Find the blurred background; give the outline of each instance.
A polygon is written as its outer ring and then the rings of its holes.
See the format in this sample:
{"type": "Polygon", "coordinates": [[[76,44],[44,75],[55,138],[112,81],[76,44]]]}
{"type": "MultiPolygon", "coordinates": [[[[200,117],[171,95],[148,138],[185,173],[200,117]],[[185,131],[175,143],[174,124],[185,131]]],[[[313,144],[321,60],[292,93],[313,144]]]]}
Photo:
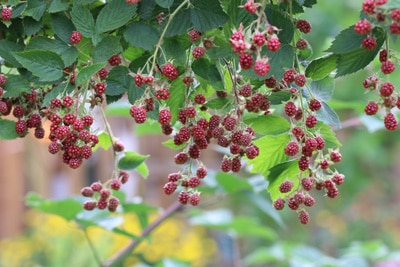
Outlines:
{"type": "MultiPolygon", "coordinates": [[[[363,116],[363,107],[374,95],[365,93],[361,82],[376,71],[373,63],[370,68],[336,80],[334,100],[329,104],[339,113],[343,128],[336,131],[341,144],[342,162],[337,165],[337,169],[346,176],[344,185],[340,186],[340,194],[335,200],[320,196],[315,206],[310,209],[311,221],[306,227],[298,222],[297,213],[287,210],[277,213],[271,207],[267,192],[261,190],[259,200],[251,200],[240,192],[216,194],[213,178],[209,178],[209,191],[213,192],[214,198],[205,196],[202,206],[203,210],[193,209],[173,217],[155,231],[151,239],[145,241],[122,266],[364,266],[393,267],[400,266],[400,133],[382,130],[383,122],[363,116]],[[227,226],[226,218],[240,218],[227,226]]],[[[25,206],[24,199],[26,194],[33,191],[43,197],[58,199],[79,194],[80,188],[98,180],[106,181],[111,176],[113,165],[111,152],[100,149],[78,170],[72,170],[60,162],[60,158],[47,152],[47,140],[39,141],[30,136],[23,139],[0,142],[0,266],[98,266],[92,256],[82,231],[74,224],[56,216],[33,211],[25,206]]],[[[110,123],[115,135],[125,144],[126,150],[152,155],[146,162],[150,171],[146,181],[135,172],[131,172],[131,180],[124,189],[127,198],[156,207],[168,207],[176,198],[164,195],[162,188],[169,173],[178,171],[178,167],[172,162],[175,152],[160,144],[167,138],[134,127],[131,119],[110,116],[110,123]]],[[[357,21],[362,1],[322,1],[303,15],[314,27],[310,34],[306,36],[314,51],[312,58],[320,57],[337,34],[357,21]]],[[[88,233],[102,259],[112,255],[128,242],[128,238],[94,226],[88,233]]],[[[127,215],[123,223],[132,233],[140,233],[141,226],[137,216],[127,215]]],[[[217,151],[202,156],[208,168],[218,170],[220,155],[217,151]]],[[[398,69],[390,79],[395,85],[400,87],[400,77],[398,69]]],[[[244,174],[251,183],[259,183],[260,178],[244,174]]],[[[391,43],[391,48],[400,50],[400,41],[391,43]]],[[[156,208],[150,219],[154,219],[157,213],[156,208]]]]}

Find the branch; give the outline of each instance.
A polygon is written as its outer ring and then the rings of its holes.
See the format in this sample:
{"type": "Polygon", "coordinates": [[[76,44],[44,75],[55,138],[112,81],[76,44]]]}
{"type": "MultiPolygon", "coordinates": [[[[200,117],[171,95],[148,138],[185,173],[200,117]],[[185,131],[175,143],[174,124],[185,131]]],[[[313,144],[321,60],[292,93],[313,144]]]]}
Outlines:
{"type": "Polygon", "coordinates": [[[103,267],[109,267],[116,263],[123,258],[138,246],[142,240],[146,237],[157,227],[170,216],[174,213],[178,211],[182,206],[179,202],[176,202],[170,206],[153,222],[144,229],[138,239],[132,239],[130,243],[128,244],[114,255],[113,258],[112,258],[101,265],[103,267]]]}

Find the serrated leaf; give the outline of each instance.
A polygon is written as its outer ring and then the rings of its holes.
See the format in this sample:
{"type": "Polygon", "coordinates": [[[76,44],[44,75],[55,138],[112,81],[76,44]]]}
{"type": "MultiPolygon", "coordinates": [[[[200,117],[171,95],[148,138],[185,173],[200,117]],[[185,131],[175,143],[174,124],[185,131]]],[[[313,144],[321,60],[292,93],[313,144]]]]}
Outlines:
{"type": "Polygon", "coordinates": [[[284,153],[284,149],[290,140],[290,136],[287,134],[281,134],[283,135],[271,136],[265,136],[253,142],[259,149],[259,156],[252,160],[248,160],[248,164],[252,166],[251,173],[257,173],[261,174],[265,176],[268,174],[270,168],[282,162],[287,160],[289,158],[284,153]]]}
{"type": "Polygon", "coordinates": [[[30,0],[26,2],[28,4],[24,12],[26,14],[24,15],[30,16],[37,21],[39,21],[42,17],[46,9],[47,5],[45,0],[30,0]]]}
{"type": "Polygon", "coordinates": [[[17,18],[23,13],[27,6],[27,3],[20,3],[18,4],[17,5],[13,7],[12,14],[12,19],[17,18]]]}
{"type": "Polygon", "coordinates": [[[10,63],[14,67],[21,67],[20,63],[18,62],[12,54],[14,52],[19,52],[23,50],[24,48],[22,45],[8,41],[9,40],[0,40],[0,56],[4,59],[6,63],[10,63]]]}
{"type": "Polygon", "coordinates": [[[118,162],[118,168],[124,170],[131,170],[136,168],[146,160],[149,156],[150,155],[141,155],[137,153],[132,151],[127,151],[129,152],[125,152],[125,154],[118,162]]]}
{"type": "Polygon", "coordinates": [[[94,63],[101,62],[108,60],[112,55],[117,54],[118,54],[123,51],[123,49],[120,43],[120,37],[112,36],[107,36],[104,38],[98,43],[97,44],[93,50],[92,57],[93,55],[93,59],[94,63]]]}
{"type": "Polygon", "coordinates": [[[187,32],[187,29],[192,25],[191,20],[191,15],[190,10],[186,9],[182,9],[176,14],[174,18],[171,22],[166,32],[165,37],[169,37],[173,36],[180,35],[187,32]]]}
{"type": "Polygon", "coordinates": [[[323,79],[316,81],[312,81],[310,85],[310,90],[312,94],[312,97],[310,94],[307,88],[303,88],[303,93],[306,97],[308,99],[313,98],[311,97],[315,98],[321,101],[328,101],[332,98],[334,89],[334,81],[333,77],[327,77],[323,79]]]}
{"type": "Polygon", "coordinates": [[[227,98],[215,98],[209,101],[205,104],[203,105],[207,107],[207,108],[220,110],[221,109],[226,109],[230,108],[230,100],[227,98]]]}
{"type": "Polygon", "coordinates": [[[56,13],[61,11],[65,11],[68,10],[69,6],[69,4],[60,0],[53,0],[51,3],[48,11],[50,12],[48,13],[56,13]]]}
{"type": "Polygon", "coordinates": [[[163,8],[167,8],[171,7],[174,2],[174,0],[155,0],[155,1],[157,4],[158,5],[163,8]]]}
{"type": "Polygon", "coordinates": [[[322,102],[322,106],[320,110],[317,113],[317,118],[323,122],[331,126],[333,126],[340,130],[341,127],[341,123],[339,118],[337,114],[326,102],[322,102]]]}
{"type": "Polygon", "coordinates": [[[305,71],[305,76],[314,80],[319,80],[324,78],[331,74],[336,68],[336,62],[338,58],[338,55],[334,54],[328,54],[328,55],[318,58],[312,61],[311,62],[307,67],[305,71]]]}
{"type": "Polygon", "coordinates": [[[106,80],[107,82],[107,86],[106,95],[115,96],[125,93],[130,91],[137,90],[134,84],[133,77],[129,76],[129,72],[127,68],[123,66],[118,66],[116,67],[115,67],[110,71],[106,80]]]}
{"type": "Polygon", "coordinates": [[[279,92],[274,92],[270,95],[268,97],[269,100],[271,105],[279,105],[283,103],[284,102],[288,101],[292,96],[292,94],[288,92],[281,91],[279,92]]]}
{"type": "Polygon", "coordinates": [[[124,37],[126,41],[133,46],[134,46],[145,49],[146,50],[152,50],[157,43],[159,38],[159,35],[156,29],[150,25],[146,24],[142,22],[137,22],[129,24],[124,32],[124,37]]]}
{"type": "Polygon", "coordinates": [[[67,220],[71,220],[75,218],[78,213],[82,211],[82,204],[78,201],[74,199],[49,200],[47,200],[34,193],[30,193],[25,197],[26,205],[35,209],[46,213],[51,214],[57,215],[67,220]]]}
{"type": "Polygon", "coordinates": [[[219,1],[212,0],[214,1],[195,0],[190,3],[194,6],[190,11],[190,17],[191,21],[197,30],[201,32],[211,30],[218,27],[222,25],[227,21],[229,17],[225,14],[219,2],[219,1]]]}
{"type": "Polygon", "coordinates": [[[29,36],[34,35],[40,31],[43,26],[43,20],[37,21],[30,17],[27,16],[23,18],[23,23],[24,27],[25,35],[29,36]]]}
{"type": "Polygon", "coordinates": [[[359,48],[363,39],[367,36],[365,35],[361,35],[355,32],[354,30],[354,26],[350,26],[350,27],[342,31],[336,36],[331,45],[326,51],[338,54],[346,53],[359,48]]]}
{"type": "Polygon", "coordinates": [[[180,150],[184,148],[187,144],[186,142],[180,145],[178,145],[174,144],[174,140],[173,139],[169,139],[169,140],[162,142],[163,145],[173,150],[180,150]]]}
{"type": "Polygon", "coordinates": [[[293,48],[289,45],[282,45],[280,49],[278,51],[274,52],[268,52],[269,62],[269,63],[271,67],[270,72],[266,75],[269,76],[274,76],[277,81],[281,80],[285,71],[288,69],[290,69],[293,64],[294,58],[295,56],[293,48]]]}
{"type": "Polygon", "coordinates": [[[185,84],[180,81],[182,80],[176,80],[171,84],[170,91],[170,97],[166,102],[172,114],[172,118],[171,123],[173,126],[177,120],[177,116],[179,109],[181,109],[184,105],[185,101],[186,91],[185,84]]]}
{"type": "Polygon", "coordinates": [[[0,140],[12,140],[17,138],[20,137],[16,132],[15,129],[15,124],[17,124],[13,121],[0,119],[0,140]]]}
{"type": "Polygon", "coordinates": [[[282,198],[287,195],[292,192],[284,193],[279,192],[279,185],[287,179],[293,182],[293,188],[297,188],[299,184],[299,179],[296,175],[300,172],[299,170],[298,163],[297,159],[292,161],[282,162],[271,168],[269,174],[266,176],[269,182],[268,189],[267,189],[271,197],[272,201],[274,201],[279,198],[282,198]]]}
{"type": "Polygon", "coordinates": [[[281,29],[278,34],[279,39],[282,44],[290,44],[293,38],[294,34],[294,28],[292,20],[292,18],[287,15],[288,14],[282,12],[276,5],[268,5],[266,8],[265,12],[267,16],[269,22],[270,24],[275,26],[279,29],[281,29]]]}
{"type": "Polygon", "coordinates": [[[105,63],[95,63],[95,64],[88,66],[80,70],[77,75],[76,78],[75,84],[78,86],[84,83],[93,77],[99,70],[105,66],[105,63]]]}
{"type": "Polygon", "coordinates": [[[316,126],[316,129],[318,129],[318,131],[322,136],[325,141],[325,149],[341,147],[341,144],[338,139],[337,139],[335,134],[330,126],[322,122],[318,122],[316,126]]]}
{"type": "Polygon", "coordinates": [[[137,5],[132,5],[125,2],[127,1],[111,1],[106,4],[101,10],[97,18],[95,27],[95,31],[97,34],[107,32],[118,28],[126,24],[136,13],[137,5]]]}
{"type": "Polygon", "coordinates": [[[61,57],[56,53],[52,51],[36,50],[29,50],[31,51],[15,52],[13,54],[17,61],[27,69],[34,75],[38,77],[40,81],[55,81],[62,77],[63,73],[64,63],[61,57]]]}
{"type": "Polygon", "coordinates": [[[285,119],[279,116],[271,115],[267,115],[265,116],[259,116],[255,118],[245,119],[244,122],[248,125],[250,125],[255,132],[262,135],[277,135],[288,132],[289,131],[291,127],[289,122],[285,119]]]}
{"type": "Polygon", "coordinates": [[[74,30],[76,30],[74,25],[71,20],[67,18],[64,14],[60,13],[56,13],[58,14],[52,14],[51,17],[51,24],[53,28],[55,35],[67,44],[71,43],[69,39],[71,34],[74,30]]]}
{"type": "Polygon", "coordinates": [[[26,93],[31,91],[29,82],[25,79],[22,77],[18,75],[8,75],[7,78],[7,82],[4,86],[3,84],[3,89],[5,90],[4,97],[12,97],[16,98],[20,97],[22,93],[26,93]]]}
{"type": "Polygon", "coordinates": [[[50,101],[54,98],[55,98],[63,94],[63,93],[67,93],[71,91],[76,87],[72,85],[71,84],[67,82],[65,83],[61,83],[57,86],[51,89],[51,91],[46,93],[44,98],[43,101],[42,107],[46,107],[50,105],[50,101]]]}
{"type": "Polygon", "coordinates": [[[185,65],[187,61],[187,53],[182,53],[182,51],[184,51],[188,49],[191,45],[191,43],[186,36],[175,36],[177,37],[169,38],[165,38],[163,41],[163,46],[167,58],[174,58],[174,62],[178,65],[185,65]]]}
{"type": "Polygon", "coordinates": [[[79,4],[75,3],[70,13],[72,21],[76,28],[82,35],[86,37],[91,38],[95,35],[95,22],[93,16],[87,8],[79,4]]]}
{"type": "Polygon", "coordinates": [[[215,64],[213,64],[208,60],[204,58],[202,58],[194,61],[192,65],[192,69],[195,74],[206,80],[215,88],[223,88],[223,84],[221,75],[215,64]]]}
{"type": "Polygon", "coordinates": [[[249,182],[233,174],[221,172],[218,172],[215,178],[219,185],[220,186],[222,187],[224,191],[230,194],[235,193],[242,191],[250,191],[254,188],[249,184],[249,182]]]}

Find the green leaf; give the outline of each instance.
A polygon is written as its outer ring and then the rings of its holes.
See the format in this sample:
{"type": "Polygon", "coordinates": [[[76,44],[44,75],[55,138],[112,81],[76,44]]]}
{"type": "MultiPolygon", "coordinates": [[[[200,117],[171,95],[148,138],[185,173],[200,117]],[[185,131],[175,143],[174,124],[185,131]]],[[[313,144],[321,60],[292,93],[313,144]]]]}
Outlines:
{"type": "Polygon", "coordinates": [[[311,93],[312,91],[312,95],[311,97],[307,88],[303,88],[303,94],[309,99],[313,97],[321,101],[328,101],[332,98],[334,89],[334,81],[333,77],[325,77],[324,79],[316,81],[312,81],[310,87],[311,93]]]}
{"type": "Polygon", "coordinates": [[[249,182],[233,174],[221,172],[218,172],[215,178],[218,183],[223,189],[226,192],[230,194],[235,193],[242,191],[250,191],[254,188],[249,184],[249,182]]]}
{"type": "Polygon", "coordinates": [[[342,128],[341,127],[341,123],[339,118],[337,114],[326,102],[322,102],[322,107],[317,113],[317,118],[327,124],[335,127],[338,129],[342,128]]]}
{"type": "Polygon", "coordinates": [[[191,42],[188,40],[187,36],[175,36],[177,37],[169,38],[165,38],[163,41],[163,46],[167,58],[174,58],[174,63],[176,63],[179,65],[185,65],[187,61],[187,53],[183,53],[181,52],[186,50],[191,46],[191,42]]]}
{"type": "Polygon", "coordinates": [[[137,5],[132,5],[125,2],[127,1],[123,1],[113,0],[115,1],[108,2],[101,10],[97,18],[96,22],[95,31],[97,34],[107,32],[118,28],[126,24],[136,13],[137,5]]]}
{"type": "Polygon", "coordinates": [[[155,0],[155,1],[157,4],[158,5],[163,8],[167,8],[171,7],[174,2],[174,0],[155,0]]]}
{"type": "Polygon", "coordinates": [[[277,236],[275,232],[270,228],[265,226],[264,224],[260,224],[255,218],[245,217],[236,217],[232,222],[229,228],[230,228],[235,231],[238,235],[246,237],[247,236],[252,236],[260,238],[263,238],[267,240],[273,240],[278,237],[277,236]]]}
{"type": "Polygon", "coordinates": [[[80,202],[74,199],[49,200],[47,200],[34,193],[30,193],[25,197],[26,205],[37,210],[41,211],[45,213],[57,215],[69,221],[75,218],[78,213],[82,211],[82,206],[80,202]]]}
{"type": "Polygon", "coordinates": [[[159,35],[156,29],[150,25],[142,22],[136,22],[128,25],[124,33],[124,37],[126,41],[133,46],[134,46],[145,49],[146,50],[151,50],[154,48],[158,41],[159,37],[159,35]]]}
{"type": "Polygon", "coordinates": [[[294,34],[294,28],[292,20],[287,14],[282,12],[276,5],[268,5],[266,8],[265,12],[267,16],[269,22],[272,25],[276,26],[280,30],[278,34],[279,39],[282,44],[290,44],[293,38],[294,34]]]}
{"type": "Polygon", "coordinates": [[[229,109],[230,107],[230,100],[227,98],[221,98],[217,97],[219,98],[215,98],[209,101],[205,104],[203,105],[207,107],[207,108],[220,110],[223,109],[229,109]]]}
{"type": "Polygon", "coordinates": [[[98,132],[97,136],[99,140],[99,143],[93,148],[93,152],[95,152],[97,149],[102,148],[105,150],[108,150],[113,144],[110,136],[107,132],[103,131],[99,133],[98,132]]]}
{"type": "Polygon", "coordinates": [[[95,35],[95,24],[94,19],[92,15],[89,10],[85,7],[76,3],[75,3],[71,11],[71,15],[72,21],[76,28],[82,35],[86,37],[91,38],[95,35]]]}
{"type": "Polygon", "coordinates": [[[26,93],[31,91],[29,82],[25,79],[19,75],[8,75],[7,78],[7,83],[2,87],[5,91],[4,97],[12,97],[16,98],[20,97],[22,93],[26,93]]]}
{"type": "Polygon", "coordinates": [[[61,11],[65,11],[68,10],[69,6],[70,5],[66,2],[62,2],[61,0],[53,0],[50,5],[50,6],[48,10],[49,13],[56,13],[61,11]]]}
{"type": "Polygon", "coordinates": [[[331,127],[326,124],[322,122],[318,122],[316,126],[316,129],[318,129],[318,131],[322,136],[325,141],[325,148],[327,149],[332,148],[336,148],[341,146],[341,144],[337,138],[331,127]]]}
{"type": "Polygon", "coordinates": [[[68,82],[64,83],[61,83],[55,87],[51,89],[51,91],[46,93],[44,98],[43,100],[42,107],[46,107],[50,105],[50,102],[52,99],[64,94],[65,93],[71,92],[71,91],[76,88],[68,82]]]}
{"type": "Polygon", "coordinates": [[[392,9],[399,8],[400,6],[400,0],[389,0],[391,1],[387,1],[389,2],[385,4],[380,6],[380,8],[385,9],[392,9]]]}
{"type": "Polygon", "coordinates": [[[311,62],[307,67],[305,71],[305,76],[314,80],[319,80],[324,78],[332,73],[336,68],[336,62],[338,58],[338,55],[334,54],[329,54],[322,57],[316,59],[312,61],[311,62]]]}
{"type": "Polygon", "coordinates": [[[272,201],[274,201],[279,198],[283,198],[285,196],[290,194],[292,192],[284,193],[279,192],[279,185],[287,179],[293,182],[293,188],[297,188],[299,184],[299,179],[297,176],[299,172],[298,163],[297,159],[292,161],[283,162],[271,168],[269,174],[266,176],[269,182],[270,182],[268,186],[268,191],[271,197],[272,201]]]}
{"type": "Polygon", "coordinates": [[[92,65],[91,65],[84,68],[79,71],[76,77],[76,82],[74,83],[78,86],[84,83],[93,77],[99,70],[105,66],[105,63],[97,63],[92,65]]]}
{"type": "Polygon", "coordinates": [[[327,52],[332,52],[337,54],[341,54],[349,52],[354,50],[360,48],[362,41],[366,36],[367,35],[361,35],[355,32],[354,29],[354,25],[340,32],[335,38],[331,45],[327,50],[327,52]]]}
{"type": "Polygon", "coordinates": [[[16,133],[15,128],[15,124],[17,124],[13,121],[0,119],[0,140],[12,140],[17,138],[20,136],[16,133]]]}
{"type": "Polygon", "coordinates": [[[173,150],[180,150],[184,148],[187,144],[188,143],[184,143],[180,145],[176,145],[175,146],[174,141],[173,139],[169,139],[169,140],[162,142],[163,145],[173,150]]]}
{"type": "Polygon", "coordinates": [[[56,53],[52,51],[36,50],[29,50],[31,51],[15,52],[13,54],[17,61],[27,69],[34,75],[38,77],[40,81],[55,81],[62,77],[63,73],[64,63],[61,57],[56,53]]]}
{"type": "Polygon", "coordinates": [[[68,18],[62,13],[59,13],[55,14],[51,14],[51,22],[54,32],[58,38],[60,38],[64,43],[69,44],[70,42],[70,37],[71,33],[75,30],[75,27],[71,20],[68,18]]]}
{"type": "Polygon", "coordinates": [[[108,105],[107,106],[106,111],[105,109],[106,116],[113,116],[126,117],[130,117],[129,111],[131,106],[130,104],[126,103],[118,102],[120,103],[115,103],[108,105]]]}
{"type": "Polygon", "coordinates": [[[166,32],[165,37],[169,37],[173,36],[180,35],[187,32],[187,29],[190,28],[191,24],[191,15],[190,10],[186,9],[182,9],[176,14],[174,18],[171,22],[166,32]]]}
{"type": "Polygon", "coordinates": [[[229,17],[225,14],[219,2],[219,1],[212,0],[214,1],[195,0],[190,3],[194,6],[190,11],[190,15],[191,21],[197,30],[201,32],[211,30],[218,27],[222,25],[227,21],[229,17]]]}
{"type": "Polygon", "coordinates": [[[305,0],[296,0],[297,3],[301,6],[304,4],[305,0]]]}
{"type": "Polygon", "coordinates": [[[107,86],[106,95],[109,95],[114,96],[122,94],[126,92],[137,90],[135,86],[134,87],[134,83],[133,79],[129,74],[128,68],[127,68],[123,66],[119,66],[115,67],[110,71],[106,80],[107,82],[107,86]]]}
{"type": "Polygon", "coordinates": [[[125,154],[118,162],[118,168],[124,170],[131,170],[136,168],[146,160],[149,156],[150,155],[141,155],[137,153],[132,151],[127,151],[129,152],[125,152],[125,154]]]}
{"type": "Polygon", "coordinates": [[[263,135],[279,135],[283,133],[287,133],[290,129],[291,127],[289,122],[285,119],[279,116],[271,115],[267,115],[265,116],[259,116],[255,118],[245,119],[244,122],[252,127],[256,133],[263,135]]]}
{"type": "Polygon", "coordinates": [[[14,52],[19,52],[23,50],[25,48],[21,45],[7,40],[0,40],[0,56],[5,60],[6,64],[9,63],[14,67],[21,67],[20,63],[18,62],[12,54],[14,52]]]}
{"type": "Polygon", "coordinates": [[[223,88],[223,84],[221,75],[215,64],[213,64],[208,60],[204,58],[202,58],[194,61],[192,65],[192,69],[195,74],[208,81],[213,87],[218,88],[223,88]]]}
{"type": "Polygon", "coordinates": [[[25,33],[25,35],[29,36],[34,35],[40,31],[43,26],[43,20],[37,21],[30,17],[25,17],[23,18],[23,22],[25,33]]]}
{"type": "Polygon", "coordinates": [[[278,92],[274,92],[270,95],[268,97],[269,100],[271,105],[278,105],[282,104],[282,103],[287,101],[291,98],[292,94],[288,92],[280,91],[278,92]]]}
{"type": "Polygon", "coordinates": [[[172,118],[171,123],[173,126],[177,120],[177,116],[179,109],[181,109],[184,105],[185,101],[186,91],[185,84],[180,80],[176,80],[171,84],[170,91],[170,97],[166,102],[172,114],[172,118]]]}
{"type": "Polygon", "coordinates": [[[117,54],[118,54],[123,51],[123,49],[120,43],[120,37],[112,36],[107,36],[101,40],[95,47],[92,54],[94,62],[100,62],[107,61],[112,55],[117,54]]]}
{"type": "Polygon", "coordinates": [[[294,60],[295,55],[294,52],[293,48],[289,45],[283,45],[278,51],[274,52],[268,52],[269,62],[269,63],[271,67],[270,72],[266,75],[270,76],[274,76],[278,81],[282,79],[283,75],[286,70],[291,68],[294,60]]]}
{"type": "Polygon", "coordinates": [[[47,5],[45,0],[31,0],[27,1],[28,4],[24,12],[25,15],[30,16],[37,21],[39,21],[42,17],[46,9],[47,5]]]}
{"type": "Polygon", "coordinates": [[[289,158],[284,153],[284,149],[290,140],[290,136],[287,134],[281,134],[283,135],[271,136],[266,136],[259,139],[253,143],[259,148],[259,156],[254,159],[248,160],[248,164],[253,166],[251,170],[252,173],[259,173],[265,176],[268,174],[270,168],[282,162],[287,160],[289,158]]]}
{"type": "Polygon", "coordinates": [[[139,165],[136,169],[136,170],[142,177],[146,179],[147,178],[149,174],[149,170],[145,162],[143,162],[143,163],[139,165]]]}

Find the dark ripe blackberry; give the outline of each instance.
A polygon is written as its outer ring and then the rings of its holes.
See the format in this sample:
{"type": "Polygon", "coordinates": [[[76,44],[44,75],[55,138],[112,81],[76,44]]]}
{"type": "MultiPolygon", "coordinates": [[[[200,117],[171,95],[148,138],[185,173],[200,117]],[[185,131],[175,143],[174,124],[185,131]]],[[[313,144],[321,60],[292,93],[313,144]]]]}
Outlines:
{"type": "Polygon", "coordinates": [[[209,129],[212,130],[219,126],[220,120],[221,120],[220,116],[216,115],[212,115],[209,120],[209,129]]]}
{"type": "Polygon", "coordinates": [[[162,132],[164,135],[168,135],[172,134],[173,130],[172,126],[170,125],[161,125],[162,132]]]}
{"type": "Polygon", "coordinates": [[[299,206],[296,202],[293,197],[289,199],[288,203],[288,207],[292,210],[296,210],[300,207],[299,206]]]}
{"type": "Polygon", "coordinates": [[[176,182],[180,180],[182,176],[181,175],[180,173],[170,173],[168,176],[168,181],[171,182],[176,182]]]}
{"type": "Polygon", "coordinates": [[[308,195],[306,197],[305,195],[304,205],[310,207],[314,205],[315,204],[315,200],[312,196],[308,195]]]}
{"type": "Polygon", "coordinates": [[[245,153],[248,159],[252,159],[256,158],[259,154],[259,148],[257,146],[253,145],[252,145],[248,147],[247,147],[245,151],[245,153]]]}
{"type": "Polygon", "coordinates": [[[200,149],[198,145],[194,144],[190,146],[189,149],[188,153],[191,158],[194,159],[198,159],[200,156],[200,149]]]}
{"type": "Polygon", "coordinates": [[[336,185],[340,185],[344,183],[344,176],[343,174],[335,173],[331,179],[336,185]]]}
{"type": "Polygon", "coordinates": [[[216,93],[217,97],[222,98],[226,98],[228,95],[229,94],[225,91],[216,91],[216,93]]]}
{"type": "Polygon", "coordinates": [[[222,147],[227,147],[229,146],[231,142],[227,137],[223,136],[222,136],[220,137],[219,137],[217,141],[218,145],[220,145],[222,147]]]}
{"type": "Polygon", "coordinates": [[[292,141],[288,143],[284,150],[284,153],[288,156],[294,156],[298,153],[299,149],[299,147],[297,143],[293,141],[292,141]]]}
{"type": "Polygon", "coordinates": [[[252,93],[252,89],[250,84],[248,83],[245,84],[241,87],[239,91],[239,95],[243,96],[244,97],[250,97],[252,93]]]}
{"type": "Polygon", "coordinates": [[[92,188],[90,187],[85,187],[81,189],[81,195],[85,197],[92,197],[94,194],[94,192],[92,188]]]}
{"type": "Polygon", "coordinates": [[[300,158],[298,162],[299,169],[302,171],[306,171],[309,167],[310,161],[308,157],[304,156],[300,157],[300,158]]]}
{"type": "Polygon", "coordinates": [[[296,116],[297,108],[294,102],[290,101],[291,102],[287,102],[284,107],[285,114],[290,117],[293,117],[295,114],[296,116]]]}
{"type": "Polygon", "coordinates": [[[284,199],[280,198],[276,199],[273,203],[274,208],[277,210],[282,210],[284,207],[285,203],[284,199]]]}
{"type": "Polygon", "coordinates": [[[181,191],[178,196],[178,201],[182,204],[187,204],[190,198],[190,193],[186,191],[181,191]]]}
{"type": "Polygon", "coordinates": [[[290,180],[285,180],[285,181],[281,183],[279,187],[279,191],[282,193],[287,193],[291,191],[293,187],[293,182],[289,181],[290,180]]]}
{"type": "Polygon", "coordinates": [[[227,131],[231,131],[235,129],[236,123],[236,119],[228,115],[229,116],[227,116],[223,119],[222,124],[227,131]]]}
{"type": "Polygon", "coordinates": [[[196,192],[197,193],[193,193],[190,197],[189,202],[192,206],[196,206],[200,203],[201,199],[200,193],[196,192]]]}
{"type": "Polygon", "coordinates": [[[305,210],[301,210],[303,211],[300,211],[298,216],[299,220],[302,224],[308,224],[310,219],[310,215],[309,217],[308,211],[307,213],[305,210]]]}
{"type": "Polygon", "coordinates": [[[227,158],[224,158],[221,163],[221,169],[223,172],[227,172],[231,171],[232,167],[232,160],[227,158]]]}
{"type": "Polygon", "coordinates": [[[163,189],[165,194],[170,195],[174,193],[177,187],[176,183],[172,182],[168,182],[164,185],[163,189]]]}
{"type": "Polygon", "coordinates": [[[275,88],[277,86],[277,82],[275,78],[272,76],[264,80],[264,85],[265,83],[266,87],[271,88],[275,88]]]}
{"type": "Polygon", "coordinates": [[[317,116],[311,115],[309,115],[306,119],[306,124],[307,128],[314,128],[316,125],[318,121],[316,117],[317,116]]]}
{"type": "Polygon", "coordinates": [[[181,152],[179,153],[174,156],[174,160],[176,164],[183,164],[187,162],[189,158],[188,154],[184,152],[181,152]]]}
{"type": "Polygon", "coordinates": [[[45,135],[45,129],[42,127],[37,127],[36,129],[35,127],[34,136],[38,139],[43,139],[45,135]]]}

